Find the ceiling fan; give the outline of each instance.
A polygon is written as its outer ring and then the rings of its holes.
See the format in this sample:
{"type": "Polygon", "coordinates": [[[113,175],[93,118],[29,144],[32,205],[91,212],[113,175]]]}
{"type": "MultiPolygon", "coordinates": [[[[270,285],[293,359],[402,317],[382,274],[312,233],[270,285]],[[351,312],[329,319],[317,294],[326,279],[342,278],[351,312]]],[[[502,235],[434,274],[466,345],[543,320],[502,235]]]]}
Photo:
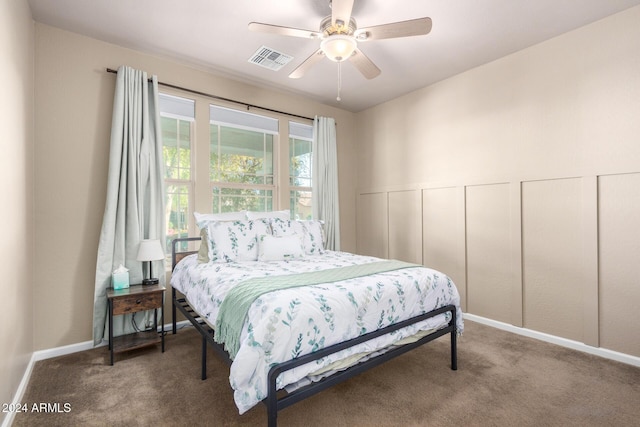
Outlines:
{"type": "Polygon", "coordinates": [[[332,13],[321,21],[319,31],[314,31],[254,22],[249,23],[249,30],[288,36],[316,39],[320,41],[320,48],[299,65],[288,77],[293,78],[300,78],[315,64],[325,57],[339,63],[349,59],[361,73],[368,79],[372,79],[378,76],[382,71],[358,48],[358,43],[374,40],[395,38],[429,34],[432,27],[432,20],[427,17],[363,28],[358,28],[355,19],[351,16],[354,0],[329,0],[332,13]]]}

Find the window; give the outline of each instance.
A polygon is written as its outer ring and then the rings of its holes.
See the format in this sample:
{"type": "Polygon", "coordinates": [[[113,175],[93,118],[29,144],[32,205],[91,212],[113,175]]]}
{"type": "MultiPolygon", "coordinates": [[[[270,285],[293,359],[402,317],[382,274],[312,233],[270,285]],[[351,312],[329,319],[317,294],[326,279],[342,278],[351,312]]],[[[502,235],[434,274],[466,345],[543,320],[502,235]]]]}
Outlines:
{"type": "MultiPolygon", "coordinates": [[[[166,232],[165,253],[171,253],[171,240],[180,237],[187,237],[189,233],[189,226],[191,219],[191,194],[193,193],[192,150],[193,123],[195,118],[195,104],[193,100],[160,94],[159,100],[161,115],[161,124],[165,170],[165,192],[166,232]]],[[[180,249],[186,250],[186,246],[180,249]]]]}
{"type": "Polygon", "coordinates": [[[311,193],[312,189],[312,144],[313,130],[312,126],[289,121],[289,162],[290,206],[292,218],[301,219],[312,219],[311,193]]]}
{"type": "Polygon", "coordinates": [[[242,210],[265,211],[273,210],[275,189],[274,144],[278,131],[278,120],[263,116],[211,105],[210,110],[210,174],[213,212],[233,212],[242,210]]]}
{"type": "MultiPolygon", "coordinates": [[[[196,236],[198,232],[192,212],[215,213],[233,212],[242,210],[265,211],[286,209],[288,204],[294,218],[304,219],[311,218],[312,125],[289,121],[289,116],[267,113],[261,114],[210,104],[211,99],[195,94],[194,100],[163,93],[159,96],[165,170],[166,199],[165,204],[167,241],[165,246],[167,253],[171,253],[171,241],[178,237],[196,236]],[[280,130],[289,127],[289,141],[280,139],[280,130]]],[[[184,243],[179,249],[184,250],[194,249],[184,243]]]]}

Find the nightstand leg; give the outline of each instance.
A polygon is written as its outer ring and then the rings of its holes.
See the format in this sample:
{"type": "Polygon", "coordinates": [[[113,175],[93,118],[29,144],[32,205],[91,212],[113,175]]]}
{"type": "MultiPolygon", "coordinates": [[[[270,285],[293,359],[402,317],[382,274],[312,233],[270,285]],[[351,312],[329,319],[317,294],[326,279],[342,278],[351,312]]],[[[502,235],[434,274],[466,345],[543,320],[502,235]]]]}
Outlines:
{"type": "Polygon", "coordinates": [[[110,365],[112,366],[114,362],[113,343],[113,306],[111,300],[108,301],[109,315],[109,320],[108,324],[109,330],[109,340],[110,360],[110,365]]]}
{"type": "Polygon", "coordinates": [[[165,312],[164,305],[164,293],[163,291],[162,298],[162,302],[161,321],[161,342],[162,350],[163,354],[165,350],[165,343],[164,324],[164,310],[165,312]]]}
{"type": "Polygon", "coordinates": [[[157,310],[159,309],[155,308],[154,311],[154,320],[153,333],[157,334],[158,332],[157,312],[157,310]]]}

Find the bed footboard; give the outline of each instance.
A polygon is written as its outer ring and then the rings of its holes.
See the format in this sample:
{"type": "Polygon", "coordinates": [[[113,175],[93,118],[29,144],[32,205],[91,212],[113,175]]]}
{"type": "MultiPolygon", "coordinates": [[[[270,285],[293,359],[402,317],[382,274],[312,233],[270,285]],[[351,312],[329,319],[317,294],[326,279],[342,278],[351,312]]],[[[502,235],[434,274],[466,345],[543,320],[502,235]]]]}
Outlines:
{"type": "MultiPolygon", "coordinates": [[[[374,367],[447,334],[450,334],[451,346],[450,350],[451,370],[457,370],[457,343],[456,310],[455,306],[449,305],[416,317],[335,345],[323,349],[274,366],[270,370],[268,376],[268,391],[267,398],[262,402],[267,406],[268,420],[268,427],[277,427],[277,415],[279,411],[332,386],[347,380],[369,369],[374,367]],[[451,317],[447,326],[435,331],[415,342],[394,348],[378,356],[334,374],[318,382],[313,383],[278,398],[276,387],[276,380],[281,373],[374,338],[446,312],[451,312],[451,317]]],[[[214,340],[214,332],[202,318],[193,310],[185,299],[177,297],[174,289],[173,296],[173,306],[179,310],[189,320],[202,336],[201,379],[205,380],[207,376],[207,342],[229,365],[233,362],[223,347],[214,340]]]]}
{"type": "Polygon", "coordinates": [[[277,426],[277,415],[278,411],[339,383],[351,378],[367,370],[403,354],[413,349],[450,333],[451,343],[451,370],[457,370],[457,347],[456,306],[448,305],[432,311],[341,343],[336,344],[317,351],[274,366],[270,370],[268,376],[268,395],[264,402],[268,409],[268,426],[273,427],[277,426]],[[277,397],[276,380],[281,373],[377,337],[381,336],[410,325],[450,311],[451,317],[447,326],[435,331],[415,342],[396,347],[380,355],[336,373],[320,381],[306,386],[279,398],[277,397]]]}
{"type": "MultiPolygon", "coordinates": [[[[451,345],[450,352],[452,370],[457,370],[457,347],[456,306],[448,305],[429,312],[363,335],[350,340],[327,347],[317,351],[273,366],[268,373],[268,387],[267,398],[262,401],[267,407],[269,427],[276,427],[278,411],[385,362],[447,334],[450,334],[451,345]],[[448,325],[431,333],[412,343],[395,347],[388,351],[323,379],[278,397],[276,387],[276,381],[279,375],[298,366],[317,360],[337,352],[419,322],[445,313],[450,313],[448,325]]],[[[233,363],[228,354],[221,345],[214,341],[214,331],[189,304],[184,296],[179,296],[176,290],[172,288],[173,334],[176,334],[176,311],[180,311],[202,335],[202,353],[201,378],[206,380],[206,373],[207,343],[229,364],[233,363]]],[[[197,252],[193,251],[177,253],[175,248],[179,242],[190,241],[199,241],[200,237],[177,239],[173,241],[172,266],[185,256],[197,252]]]]}

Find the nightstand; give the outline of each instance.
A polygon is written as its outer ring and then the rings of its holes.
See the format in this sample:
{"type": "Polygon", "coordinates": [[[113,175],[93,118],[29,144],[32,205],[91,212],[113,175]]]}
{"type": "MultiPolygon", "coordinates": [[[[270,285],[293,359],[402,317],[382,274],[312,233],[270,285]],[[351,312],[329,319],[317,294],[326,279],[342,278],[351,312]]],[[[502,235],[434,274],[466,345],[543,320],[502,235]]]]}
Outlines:
{"type": "Polygon", "coordinates": [[[161,342],[162,352],[164,352],[164,310],[161,311],[161,329],[158,333],[157,310],[163,308],[165,287],[158,285],[152,285],[148,286],[138,285],[133,285],[128,288],[117,290],[110,288],[107,289],[109,324],[109,338],[110,364],[113,365],[114,361],[114,353],[118,353],[153,345],[161,342]],[[113,316],[149,310],[154,309],[154,328],[150,331],[138,332],[117,337],[113,337],[113,316]]]}

